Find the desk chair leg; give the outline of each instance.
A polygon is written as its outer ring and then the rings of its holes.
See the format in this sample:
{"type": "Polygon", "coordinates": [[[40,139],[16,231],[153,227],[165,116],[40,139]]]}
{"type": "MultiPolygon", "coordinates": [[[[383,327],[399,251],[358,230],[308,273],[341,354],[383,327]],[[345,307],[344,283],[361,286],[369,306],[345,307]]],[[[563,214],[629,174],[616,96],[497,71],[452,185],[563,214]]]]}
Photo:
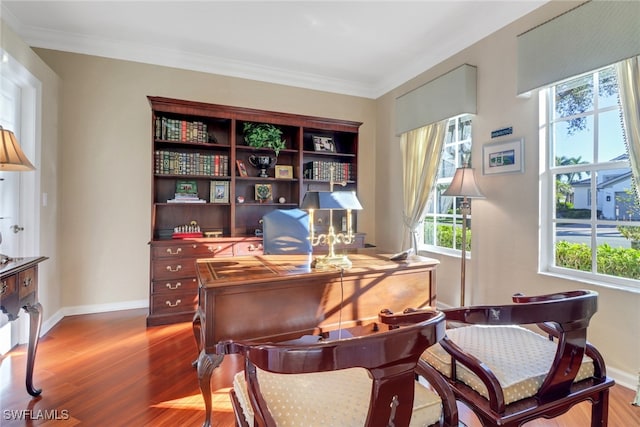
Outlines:
{"type": "Polygon", "coordinates": [[[207,354],[203,349],[198,357],[197,366],[197,372],[199,384],[205,405],[205,421],[202,427],[210,427],[211,425],[212,406],[211,385],[211,379],[213,370],[221,364],[224,357],[224,355],[212,354],[207,354]]]}
{"type": "Polygon", "coordinates": [[[596,395],[597,401],[592,402],[591,421],[591,427],[607,427],[608,423],[609,394],[609,389],[605,389],[596,395]]]}

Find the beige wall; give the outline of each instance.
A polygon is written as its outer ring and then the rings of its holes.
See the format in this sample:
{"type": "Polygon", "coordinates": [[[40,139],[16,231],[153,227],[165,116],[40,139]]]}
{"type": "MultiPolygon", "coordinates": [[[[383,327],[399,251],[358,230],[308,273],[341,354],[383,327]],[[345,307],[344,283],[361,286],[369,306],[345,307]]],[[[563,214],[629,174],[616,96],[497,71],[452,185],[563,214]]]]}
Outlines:
{"type": "MultiPolygon", "coordinates": [[[[54,140],[56,106],[60,108],[60,142],[58,152],[54,141],[43,150],[43,189],[56,193],[56,179],[61,185],[55,206],[43,215],[43,249],[54,255],[48,267],[61,269],[59,301],[47,301],[49,314],[61,307],[75,307],[82,311],[144,303],[148,295],[151,154],[150,139],[150,109],[145,96],[153,95],[361,121],[359,191],[365,209],[360,219],[360,230],[367,232],[367,241],[390,250],[399,250],[402,243],[399,140],[395,135],[394,98],[466,62],[478,67],[478,113],[474,120],[474,157],[477,169],[483,144],[490,141],[490,130],[513,125],[515,137],[525,137],[525,174],[485,177],[478,173],[479,184],[488,199],[473,203],[473,255],[468,264],[468,297],[473,303],[507,302],[513,292],[532,294],[585,287],[600,292],[599,310],[592,323],[589,337],[605,355],[610,371],[633,387],[640,364],[638,325],[640,321],[640,295],[538,274],[538,170],[537,97],[519,98],[515,97],[516,35],[572,7],[570,3],[554,2],[456,55],[377,100],[371,100],[174,69],[40,49],[35,52],[61,77],[60,101],[51,93],[45,103],[45,123],[54,140]],[[49,228],[58,229],[58,251],[55,247],[55,231],[49,228]]],[[[454,306],[459,298],[459,258],[430,254],[443,262],[438,270],[438,301],[454,306]]],[[[57,90],[55,78],[44,68],[47,91],[57,90]]],[[[21,45],[27,63],[34,61],[32,53],[21,45]]]]}
{"type": "MultiPolygon", "coordinates": [[[[39,299],[43,306],[44,318],[49,319],[57,313],[62,308],[61,297],[62,284],[60,280],[58,235],[59,225],[59,206],[58,202],[59,188],[58,175],[59,171],[58,154],[58,94],[60,81],[57,75],[7,26],[0,20],[1,47],[18,62],[41,83],[40,97],[41,117],[41,125],[40,132],[35,136],[39,142],[41,151],[39,168],[35,173],[39,174],[39,185],[41,193],[47,193],[48,197],[47,207],[42,207],[40,211],[40,235],[39,244],[41,253],[36,255],[46,255],[51,259],[39,265],[39,299]]],[[[50,324],[46,323],[42,326],[44,331],[50,324]]],[[[34,195],[39,201],[40,195],[34,195]]]]}
{"type": "MultiPolygon", "coordinates": [[[[477,66],[477,114],[474,118],[472,159],[479,185],[487,198],[472,202],[473,243],[472,256],[467,263],[467,303],[508,303],[513,293],[535,294],[583,288],[599,291],[599,309],[589,329],[589,339],[603,352],[609,368],[627,381],[628,386],[635,387],[640,361],[640,335],[637,331],[640,320],[640,294],[538,274],[539,213],[538,198],[539,153],[537,128],[538,118],[538,99],[535,93],[529,98],[516,98],[516,36],[576,5],[568,2],[554,2],[499,31],[378,99],[377,121],[376,210],[377,244],[400,250],[402,229],[401,214],[400,174],[384,171],[398,171],[401,167],[399,140],[395,135],[395,98],[465,63],[477,66]],[[524,137],[525,173],[500,176],[482,176],[482,145],[491,141],[490,131],[512,125],[515,138],[524,137]]],[[[460,290],[460,258],[429,253],[441,261],[438,271],[438,301],[446,305],[458,305],[460,290]]],[[[511,137],[504,137],[492,141],[506,141],[511,137]]]]}
{"type": "Polygon", "coordinates": [[[144,301],[148,298],[151,183],[151,111],[146,96],[151,95],[357,121],[363,122],[359,142],[359,195],[365,209],[359,218],[359,230],[367,233],[367,241],[375,241],[375,210],[366,208],[374,205],[373,168],[366,166],[375,163],[375,102],[371,100],[176,69],[49,50],[35,50],[62,79],[61,125],[62,129],[61,166],[62,197],[61,202],[62,267],[64,284],[63,305],[69,307],[100,306],[144,301]]]}

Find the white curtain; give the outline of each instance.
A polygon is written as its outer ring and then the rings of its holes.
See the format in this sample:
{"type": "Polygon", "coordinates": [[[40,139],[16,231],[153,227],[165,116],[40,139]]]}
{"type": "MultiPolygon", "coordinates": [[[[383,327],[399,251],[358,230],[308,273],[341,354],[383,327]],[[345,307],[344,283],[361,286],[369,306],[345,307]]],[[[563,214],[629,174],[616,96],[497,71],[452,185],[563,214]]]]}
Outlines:
{"type": "Polygon", "coordinates": [[[640,157],[640,65],[639,61],[640,57],[637,56],[621,62],[617,63],[617,74],[619,89],[620,101],[622,108],[622,119],[626,145],[628,150],[636,197],[636,200],[640,200],[640,157]]]}
{"type": "Polygon", "coordinates": [[[401,149],[403,165],[403,219],[405,230],[403,241],[403,249],[411,246],[417,254],[417,232],[432,188],[435,182],[441,156],[447,120],[443,120],[411,131],[406,132],[401,135],[401,149]]]}

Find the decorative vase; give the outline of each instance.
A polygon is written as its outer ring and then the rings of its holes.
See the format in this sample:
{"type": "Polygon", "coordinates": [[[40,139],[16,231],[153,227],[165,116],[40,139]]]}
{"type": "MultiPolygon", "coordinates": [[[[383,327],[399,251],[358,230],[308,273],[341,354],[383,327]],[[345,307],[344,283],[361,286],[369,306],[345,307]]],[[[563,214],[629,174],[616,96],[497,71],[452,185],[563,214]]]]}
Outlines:
{"type": "Polygon", "coordinates": [[[266,178],[268,177],[267,170],[271,167],[275,165],[276,159],[268,155],[250,155],[248,160],[251,165],[259,169],[260,169],[259,177],[266,178]]]}

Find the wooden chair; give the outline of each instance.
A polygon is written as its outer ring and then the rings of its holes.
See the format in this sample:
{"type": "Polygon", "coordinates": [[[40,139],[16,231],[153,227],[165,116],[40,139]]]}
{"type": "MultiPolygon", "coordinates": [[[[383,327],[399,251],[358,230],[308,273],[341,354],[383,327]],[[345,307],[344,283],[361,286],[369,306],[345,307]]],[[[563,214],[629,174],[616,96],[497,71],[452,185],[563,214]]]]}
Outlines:
{"type": "Polygon", "coordinates": [[[606,376],[605,362],[599,352],[586,340],[588,322],[597,309],[597,293],[581,290],[547,295],[527,297],[520,294],[513,295],[513,305],[475,306],[444,310],[448,326],[452,323],[470,325],[447,329],[447,336],[438,344],[428,349],[423,355],[420,364],[428,364],[435,368],[447,379],[457,398],[473,410],[484,426],[518,426],[535,418],[552,418],[562,414],[579,402],[588,401],[592,403],[591,426],[606,426],[608,417],[608,392],[615,382],[606,376]],[[533,331],[537,326],[547,337],[533,331]],[[518,325],[531,325],[527,329],[518,325]]]}
{"type": "Polygon", "coordinates": [[[291,343],[269,344],[234,343],[245,357],[245,370],[237,374],[230,394],[238,426],[272,426],[283,425],[351,427],[376,426],[458,426],[455,398],[444,380],[429,365],[417,367],[420,354],[444,336],[444,314],[431,310],[420,310],[411,313],[395,315],[387,311],[380,313],[380,322],[390,325],[389,330],[356,337],[333,340],[319,340],[315,336],[312,343],[291,343]]]}

